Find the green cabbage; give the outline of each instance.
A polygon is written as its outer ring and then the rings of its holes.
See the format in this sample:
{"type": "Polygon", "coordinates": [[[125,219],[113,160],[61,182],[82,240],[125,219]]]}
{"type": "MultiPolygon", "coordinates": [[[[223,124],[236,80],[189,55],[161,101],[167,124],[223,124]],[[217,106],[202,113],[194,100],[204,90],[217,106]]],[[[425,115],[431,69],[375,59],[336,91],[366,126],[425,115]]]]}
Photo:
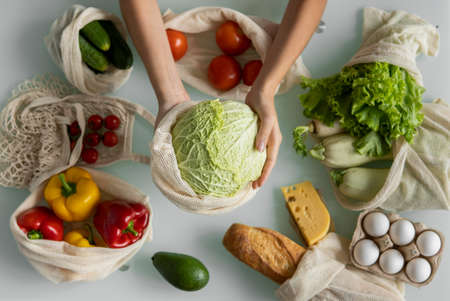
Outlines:
{"type": "MultiPolygon", "coordinates": [[[[421,97],[425,89],[417,84],[407,71],[400,67],[387,63],[378,62],[374,63],[360,64],[343,68],[341,72],[333,76],[322,79],[315,79],[303,78],[302,88],[310,88],[308,92],[300,96],[300,100],[304,108],[304,115],[310,118],[317,119],[332,127],[334,120],[339,120],[342,127],[348,131],[351,135],[359,138],[354,145],[355,149],[361,154],[371,156],[382,156],[389,152],[393,141],[402,136],[411,143],[416,132],[416,128],[420,125],[423,119],[423,115],[420,111],[422,106],[421,97]]],[[[303,140],[297,137],[295,145],[296,150],[304,148],[303,140]]]]}
{"type": "Polygon", "coordinates": [[[176,156],[179,169],[182,177],[198,195],[209,195],[217,197],[228,197],[232,196],[251,181],[255,180],[260,176],[266,157],[266,153],[255,150],[254,145],[255,138],[258,128],[258,117],[247,105],[234,101],[223,101],[213,100],[199,103],[181,115],[172,130],[172,141],[176,156]]]}

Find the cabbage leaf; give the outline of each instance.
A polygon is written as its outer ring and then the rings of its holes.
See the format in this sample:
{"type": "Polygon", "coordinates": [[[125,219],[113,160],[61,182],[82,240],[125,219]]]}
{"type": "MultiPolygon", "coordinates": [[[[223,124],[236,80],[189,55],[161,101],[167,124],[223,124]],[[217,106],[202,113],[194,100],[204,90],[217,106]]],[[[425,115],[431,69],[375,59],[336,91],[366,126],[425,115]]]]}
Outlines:
{"type": "Polygon", "coordinates": [[[253,146],[258,128],[258,117],[248,106],[240,102],[211,100],[199,103],[181,115],[172,130],[172,142],[175,152],[179,169],[182,177],[198,195],[209,195],[217,197],[231,197],[251,181],[255,180],[260,176],[266,157],[266,153],[257,151],[253,146]]]}

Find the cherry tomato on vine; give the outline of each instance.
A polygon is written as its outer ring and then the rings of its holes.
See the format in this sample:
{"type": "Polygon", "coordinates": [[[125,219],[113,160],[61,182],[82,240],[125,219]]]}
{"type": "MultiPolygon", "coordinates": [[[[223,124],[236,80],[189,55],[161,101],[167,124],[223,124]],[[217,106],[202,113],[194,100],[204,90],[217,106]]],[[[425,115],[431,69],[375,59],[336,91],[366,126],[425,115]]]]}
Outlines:
{"type": "Polygon", "coordinates": [[[166,32],[171,50],[174,60],[177,61],[182,58],[185,54],[188,48],[188,44],[186,36],[181,32],[176,30],[171,29],[167,29],[166,32]]]}
{"type": "Polygon", "coordinates": [[[101,135],[98,133],[89,133],[85,135],[84,139],[84,143],[88,146],[94,147],[98,145],[100,143],[101,139],[101,135]]]}
{"type": "Polygon", "coordinates": [[[81,154],[82,160],[87,163],[90,164],[92,164],[96,162],[98,158],[98,152],[96,149],[92,148],[84,148],[81,154]]]}
{"type": "Polygon", "coordinates": [[[115,115],[108,115],[104,120],[105,128],[109,130],[115,130],[119,128],[121,122],[119,118],[115,115]]]}
{"type": "Polygon", "coordinates": [[[68,128],[69,136],[70,134],[71,139],[77,138],[81,133],[81,128],[79,126],[78,121],[75,121],[71,123],[68,128]]]}
{"type": "Polygon", "coordinates": [[[97,114],[90,116],[87,122],[89,128],[92,130],[96,131],[101,129],[103,124],[103,120],[101,116],[97,114]]]}
{"type": "Polygon", "coordinates": [[[108,131],[103,134],[103,144],[108,147],[114,147],[118,142],[118,138],[116,134],[112,131],[108,131]]]}
{"type": "Polygon", "coordinates": [[[261,60],[252,60],[245,64],[244,68],[243,69],[243,83],[246,85],[251,86],[256,79],[263,65],[261,60]]]}
{"type": "Polygon", "coordinates": [[[232,55],[237,55],[241,54],[247,50],[251,46],[251,41],[243,32],[237,23],[232,21],[227,21],[218,28],[216,32],[216,42],[219,47],[225,54],[232,55]]]}
{"type": "Polygon", "coordinates": [[[211,84],[217,89],[222,91],[226,91],[231,89],[237,85],[240,81],[241,77],[241,68],[238,62],[233,58],[229,56],[225,55],[221,55],[214,58],[210,63],[208,69],[208,78],[211,84]]]}

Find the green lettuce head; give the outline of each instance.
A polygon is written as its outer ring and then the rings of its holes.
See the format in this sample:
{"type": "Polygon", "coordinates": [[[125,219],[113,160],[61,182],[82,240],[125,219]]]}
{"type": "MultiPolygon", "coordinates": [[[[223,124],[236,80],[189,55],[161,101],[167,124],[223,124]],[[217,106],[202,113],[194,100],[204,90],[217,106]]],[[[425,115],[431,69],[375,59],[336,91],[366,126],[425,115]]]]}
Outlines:
{"type": "Polygon", "coordinates": [[[199,103],[181,115],[172,130],[172,140],[181,176],[198,195],[208,195],[218,197],[231,197],[251,181],[255,180],[260,176],[266,157],[266,153],[255,150],[254,143],[258,128],[258,117],[247,105],[234,101],[226,101],[212,100],[199,103]]]}

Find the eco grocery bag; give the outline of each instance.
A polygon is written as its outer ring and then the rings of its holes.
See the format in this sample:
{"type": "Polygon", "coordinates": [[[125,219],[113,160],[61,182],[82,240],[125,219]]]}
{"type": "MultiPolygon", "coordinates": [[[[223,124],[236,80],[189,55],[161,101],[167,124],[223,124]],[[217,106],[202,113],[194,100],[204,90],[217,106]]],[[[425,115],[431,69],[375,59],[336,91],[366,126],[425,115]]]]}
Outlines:
{"type": "Polygon", "coordinates": [[[44,202],[43,192],[46,182],[39,185],[14,212],[10,219],[10,229],[21,253],[25,256],[32,266],[46,278],[55,283],[78,281],[92,281],[104,278],[119,268],[138,252],[145,242],[152,240],[152,213],[148,197],[133,186],[113,176],[103,172],[86,168],[101,191],[103,201],[105,196],[109,199],[119,199],[141,203],[148,207],[150,212],[150,221],[140,240],[124,248],[115,249],[100,247],[84,248],[74,246],[63,241],[41,240],[43,239],[30,240],[17,224],[16,219],[19,214],[44,202]]]}
{"type": "Polygon", "coordinates": [[[395,141],[393,148],[394,160],[384,185],[370,202],[360,202],[346,198],[334,187],[335,193],[339,202],[345,207],[354,210],[361,210],[379,207],[394,212],[410,210],[431,209],[450,209],[450,183],[449,179],[450,171],[450,107],[440,99],[432,103],[427,103],[423,105],[424,120],[417,133],[412,144],[405,142],[403,138],[395,141]]]}
{"type": "Polygon", "coordinates": [[[97,74],[86,66],[82,61],[79,43],[79,32],[84,26],[93,21],[98,20],[108,20],[112,21],[125,40],[127,39],[127,32],[125,27],[120,18],[112,14],[97,8],[91,7],[87,8],[81,5],[73,5],[59,18],[54,21],[50,29],[49,34],[45,37],[44,41],[51,57],[58,64],[65,74],[67,79],[71,83],[82,92],[89,95],[102,94],[114,91],[127,81],[133,68],[122,70],[112,66],[104,73],[97,74]]]}
{"type": "Polygon", "coordinates": [[[102,96],[91,96],[80,94],[74,94],[74,89],[68,83],[48,74],[21,83],[14,91],[10,100],[0,113],[0,185],[13,187],[34,189],[51,176],[76,164],[85,165],[80,159],[83,143],[83,136],[86,131],[86,121],[91,114],[99,114],[104,117],[111,114],[117,115],[121,122],[120,126],[115,132],[118,137],[118,144],[113,147],[106,147],[100,144],[96,147],[99,151],[99,157],[96,163],[89,165],[95,167],[104,166],[120,160],[132,160],[146,164],[150,161],[148,156],[132,153],[132,137],[135,114],[139,114],[152,125],[155,117],[143,107],[119,98],[102,96]],[[81,129],[81,135],[72,151],[70,149],[70,140],[66,127],[77,120],[81,129]]]}
{"type": "MultiPolygon", "coordinates": [[[[169,10],[163,16],[165,29],[174,29],[185,33],[188,41],[188,49],[184,57],[175,63],[181,78],[184,82],[209,95],[226,99],[244,100],[251,87],[241,83],[231,90],[224,92],[214,89],[208,81],[208,67],[211,60],[215,57],[224,54],[216,44],[215,33],[216,29],[223,23],[228,20],[236,22],[251,41],[253,46],[241,55],[235,57],[242,67],[247,61],[260,59],[264,62],[267,53],[277,32],[278,24],[262,18],[245,15],[237,11],[228,8],[214,7],[200,7],[177,14],[169,10]]],[[[279,87],[279,93],[286,92],[294,85],[300,82],[300,74],[309,77],[309,72],[303,63],[302,58],[300,56],[289,70],[279,87]]]]}
{"type": "Polygon", "coordinates": [[[199,102],[190,101],[177,105],[165,115],[155,130],[153,139],[150,144],[151,158],[151,163],[150,163],[153,180],[154,182],[165,196],[178,207],[190,212],[202,214],[217,214],[229,211],[245,203],[255,195],[256,191],[252,187],[250,183],[240,190],[233,196],[220,198],[211,196],[203,196],[197,195],[189,185],[182,179],[173,145],[171,132],[172,128],[181,114],[185,112],[199,102]]]}
{"type": "MultiPolygon", "coordinates": [[[[394,161],[384,185],[374,198],[368,202],[350,200],[340,193],[338,189],[333,185],[338,200],[344,207],[354,210],[360,210],[378,207],[393,211],[398,211],[420,209],[450,209],[450,189],[449,185],[450,159],[450,109],[443,101],[439,100],[433,103],[424,104],[422,111],[425,116],[422,125],[417,129],[417,133],[412,144],[408,143],[402,138],[395,141],[392,149],[394,157],[394,161]]],[[[420,52],[430,56],[437,55],[439,47],[439,34],[435,26],[416,16],[403,11],[388,12],[374,8],[364,8],[363,40],[362,45],[346,66],[363,63],[380,62],[385,62],[405,68],[418,84],[423,85],[422,75],[416,64],[416,57],[420,52]]]]}
{"type": "Polygon", "coordinates": [[[339,301],[343,300],[362,301],[404,301],[404,284],[399,281],[390,280],[365,271],[360,270],[350,265],[349,248],[349,241],[341,237],[334,233],[329,233],[326,237],[317,244],[306,251],[297,267],[296,271],[292,278],[283,283],[276,293],[281,300],[288,301],[318,301],[322,300],[330,301],[334,300],[339,301]]]}

